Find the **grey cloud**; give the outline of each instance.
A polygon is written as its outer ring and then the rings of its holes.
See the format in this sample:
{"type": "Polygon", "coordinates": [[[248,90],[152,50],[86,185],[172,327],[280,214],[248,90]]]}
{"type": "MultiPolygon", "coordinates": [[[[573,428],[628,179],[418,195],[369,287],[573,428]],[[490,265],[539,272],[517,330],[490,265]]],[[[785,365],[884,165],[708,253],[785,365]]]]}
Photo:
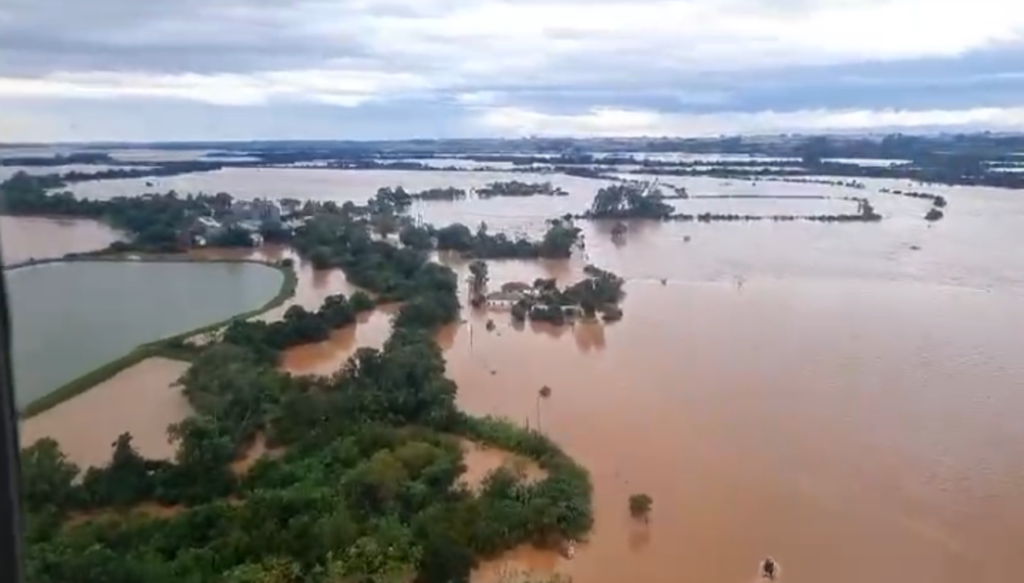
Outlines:
{"type": "MultiPolygon", "coordinates": [[[[369,59],[370,55],[357,37],[324,39],[304,34],[300,10],[311,2],[300,0],[276,0],[272,3],[255,0],[164,0],[157,2],[128,0],[5,0],[0,25],[0,75],[39,76],[59,71],[82,71],[99,70],[174,73],[190,72],[209,73],[312,67],[327,59],[369,59]]],[[[389,9],[385,3],[376,9],[381,14],[395,13],[400,7],[389,9]]]]}

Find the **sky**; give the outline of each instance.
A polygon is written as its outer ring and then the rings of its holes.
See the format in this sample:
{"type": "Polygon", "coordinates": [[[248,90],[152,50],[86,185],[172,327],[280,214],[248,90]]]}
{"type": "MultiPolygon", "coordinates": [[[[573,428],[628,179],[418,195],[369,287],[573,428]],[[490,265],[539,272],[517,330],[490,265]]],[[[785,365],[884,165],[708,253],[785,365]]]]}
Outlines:
{"type": "Polygon", "coordinates": [[[694,136],[846,131],[1024,131],[1024,3],[1007,0],[334,0],[1,0],[0,5],[0,142],[285,139],[382,139],[519,136],[694,136]]]}

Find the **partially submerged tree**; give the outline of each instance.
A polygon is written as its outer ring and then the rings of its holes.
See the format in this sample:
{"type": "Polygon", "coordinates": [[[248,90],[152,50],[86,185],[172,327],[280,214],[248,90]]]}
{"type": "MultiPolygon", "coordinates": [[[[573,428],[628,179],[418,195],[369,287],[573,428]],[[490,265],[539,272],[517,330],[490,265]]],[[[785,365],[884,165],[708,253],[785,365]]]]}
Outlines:
{"type": "Polygon", "coordinates": [[[632,517],[642,519],[646,522],[649,520],[649,515],[653,504],[653,500],[649,495],[641,493],[632,495],[629,498],[629,510],[632,517]]]}

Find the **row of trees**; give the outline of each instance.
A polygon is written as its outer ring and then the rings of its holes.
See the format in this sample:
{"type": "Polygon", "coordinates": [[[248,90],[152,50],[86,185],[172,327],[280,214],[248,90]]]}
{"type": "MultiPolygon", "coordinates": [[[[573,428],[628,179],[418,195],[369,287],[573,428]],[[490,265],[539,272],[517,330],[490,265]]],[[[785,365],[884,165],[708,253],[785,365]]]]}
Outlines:
{"type": "Polygon", "coordinates": [[[329,337],[331,331],[354,324],[359,313],[373,310],[376,302],[364,292],[358,290],[349,298],[342,294],[328,296],[317,311],[309,311],[298,305],[290,306],[280,321],[239,320],[230,324],[223,333],[223,341],[236,346],[245,347],[268,362],[275,363],[279,352],[293,346],[324,341],[329,337]]]}
{"type": "Polygon", "coordinates": [[[490,233],[486,223],[481,223],[475,233],[466,225],[458,223],[439,228],[414,226],[404,229],[400,237],[403,243],[415,245],[425,240],[424,234],[429,235],[438,250],[458,252],[467,257],[482,259],[507,259],[511,258],[528,259],[543,258],[562,259],[570,257],[573,250],[579,244],[581,230],[569,221],[561,219],[553,219],[548,222],[548,228],[539,242],[520,237],[513,238],[503,233],[490,233]]]}
{"type": "Polygon", "coordinates": [[[456,385],[446,377],[444,357],[431,336],[436,327],[456,319],[459,308],[453,271],[429,262],[424,254],[367,239],[364,226],[334,220],[315,224],[295,238],[305,251],[325,249],[328,258],[374,293],[405,301],[394,320],[393,333],[382,349],[360,348],[340,371],[329,377],[295,377],[279,371],[264,356],[288,341],[306,338],[313,318],[330,325],[346,323],[362,300],[334,297],[314,314],[293,312],[280,327],[236,326],[198,356],[180,382],[196,414],[169,430],[179,449],[173,461],[145,460],[132,448],[129,434],[116,441],[110,465],[81,474],[52,441],[39,441],[22,452],[29,519],[28,580],[38,583],[71,581],[265,583],[416,580],[425,583],[466,582],[477,560],[526,542],[550,546],[584,536],[592,524],[590,476],[545,436],[496,419],[473,419],[456,410],[456,385]],[[458,482],[465,468],[460,444],[453,434],[511,450],[536,460],[548,476],[534,483],[507,469],[495,471],[476,492],[458,482]],[[280,455],[262,457],[245,473],[232,472],[230,466],[260,434],[280,455]],[[175,512],[111,514],[110,508],[132,508],[145,502],[182,505],[175,512]]]}
{"type": "Polygon", "coordinates": [[[515,180],[502,182],[492,182],[481,188],[476,190],[477,195],[482,198],[507,197],[528,197],[537,195],[550,196],[568,196],[569,193],[560,187],[553,186],[550,182],[536,183],[523,182],[515,180]]]}

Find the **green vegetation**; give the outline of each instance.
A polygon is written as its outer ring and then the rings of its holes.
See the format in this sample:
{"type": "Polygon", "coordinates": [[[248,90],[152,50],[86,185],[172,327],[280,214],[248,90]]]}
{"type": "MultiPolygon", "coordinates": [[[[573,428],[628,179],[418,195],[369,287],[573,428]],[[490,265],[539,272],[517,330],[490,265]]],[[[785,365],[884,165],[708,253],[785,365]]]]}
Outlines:
{"type": "MultiPolygon", "coordinates": [[[[190,248],[192,235],[197,234],[196,221],[201,217],[224,219],[232,216],[234,200],[228,193],[189,195],[182,196],[173,191],[161,194],[146,194],[139,196],[121,196],[106,200],[81,199],[69,192],[48,192],[48,189],[63,187],[63,182],[53,175],[33,176],[22,171],[0,184],[0,212],[11,215],[90,218],[103,221],[131,235],[131,242],[120,241],[111,245],[105,252],[120,253],[130,251],[156,253],[174,253],[190,248]]],[[[237,226],[231,226],[212,237],[210,243],[222,247],[251,246],[250,232],[237,226]]],[[[261,234],[268,240],[281,240],[284,236],[280,228],[264,226],[261,234]]]]}
{"type": "Polygon", "coordinates": [[[653,500],[649,495],[641,493],[632,495],[629,498],[629,511],[632,517],[637,518],[642,518],[645,522],[649,519],[649,515],[652,508],[653,500]]]}
{"type": "Polygon", "coordinates": [[[481,260],[475,260],[468,265],[470,273],[469,287],[471,296],[471,301],[474,307],[484,304],[485,299],[484,293],[489,279],[489,271],[487,263],[481,260]]]}
{"type": "Polygon", "coordinates": [[[622,312],[618,305],[624,295],[622,288],[624,281],[621,277],[593,266],[586,266],[585,271],[587,277],[580,281],[560,290],[554,279],[536,279],[530,293],[526,293],[511,309],[513,319],[521,322],[527,319],[546,322],[557,325],[564,325],[580,315],[586,318],[594,318],[600,311],[606,321],[614,321],[622,318],[622,312]]]}
{"type": "Polygon", "coordinates": [[[357,314],[362,311],[372,310],[375,306],[374,301],[361,291],[359,297],[353,295],[352,302],[342,294],[328,296],[317,311],[311,312],[298,305],[291,306],[285,313],[282,320],[272,322],[245,320],[235,320],[224,330],[223,341],[232,345],[246,348],[271,364],[276,363],[279,353],[287,348],[299,345],[324,341],[329,337],[331,330],[345,327],[355,323],[357,314]]]}
{"type": "Polygon", "coordinates": [[[505,182],[493,182],[475,191],[480,198],[509,197],[528,197],[537,195],[550,196],[568,196],[569,193],[559,187],[554,187],[550,182],[536,183],[529,183],[514,180],[505,182]]]}
{"type": "Polygon", "coordinates": [[[562,259],[569,258],[580,240],[580,229],[568,221],[561,219],[550,219],[548,223],[548,229],[540,241],[533,241],[523,238],[511,238],[503,233],[491,234],[486,224],[481,222],[475,234],[465,225],[458,223],[429,231],[436,242],[436,249],[458,252],[464,256],[480,259],[532,259],[539,258],[562,259]]]}
{"type": "Polygon", "coordinates": [[[672,206],[664,202],[664,196],[660,189],[637,182],[626,182],[601,188],[595,196],[590,209],[586,214],[587,218],[608,219],[643,218],[650,219],[664,219],[669,217],[674,210],[672,206]]]}
{"type": "Polygon", "coordinates": [[[266,357],[283,344],[320,334],[318,324],[344,323],[367,299],[334,298],[314,314],[296,311],[279,326],[234,325],[223,341],[204,348],[180,382],[196,414],[168,430],[179,447],[174,461],[145,460],[136,453],[127,434],[116,440],[109,466],[89,469],[82,478],[51,440],[31,444],[22,455],[28,517],[27,580],[37,583],[77,581],[134,582],[371,582],[405,580],[433,583],[465,582],[477,561],[524,543],[553,547],[585,536],[592,524],[590,476],[546,437],[501,420],[471,418],[455,409],[456,385],[445,376],[444,357],[431,335],[436,328],[458,318],[455,274],[450,269],[428,262],[424,253],[368,239],[366,227],[339,215],[310,225],[295,237],[300,248],[346,270],[348,277],[382,298],[405,301],[394,320],[392,335],[382,349],[360,348],[343,368],[331,377],[295,377],[276,369],[266,357]],[[491,473],[476,492],[458,482],[464,467],[458,435],[535,459],[548,476],[530,483],[506,468],[491,473]],[[231,462],[244,455],[258,435],[280,454],[261,458],[245,474],[231,471],[231,462]]]}
{"type": "MultiPolygon", "coordinates": [[[[90,389],[100,383],[149,357],[160,356],[182,359],[192,353],[183,342],[189,338],[219,329],[234,322],[243,321],[270,310],[282,304],[296,293],[297,277],[291,265],[283,262],[275,266],[285,275],[281,287],[276,295],[265,304],[254,310],[240,314],[226,320],[216,322],[167,338],[144,344],[118,359],[107,363],[74,379],[26,405],[20,413],[23,418],[32,417],[90,389]]],[[[134,261],[179,262],[205,262],[206,260],[178,256],[172,257],[142,258],[134,261]]],[[[213,262],[245,262],[266,264],[255,260],[238,259],[240,260],[208,260],[213,262]]]]}

